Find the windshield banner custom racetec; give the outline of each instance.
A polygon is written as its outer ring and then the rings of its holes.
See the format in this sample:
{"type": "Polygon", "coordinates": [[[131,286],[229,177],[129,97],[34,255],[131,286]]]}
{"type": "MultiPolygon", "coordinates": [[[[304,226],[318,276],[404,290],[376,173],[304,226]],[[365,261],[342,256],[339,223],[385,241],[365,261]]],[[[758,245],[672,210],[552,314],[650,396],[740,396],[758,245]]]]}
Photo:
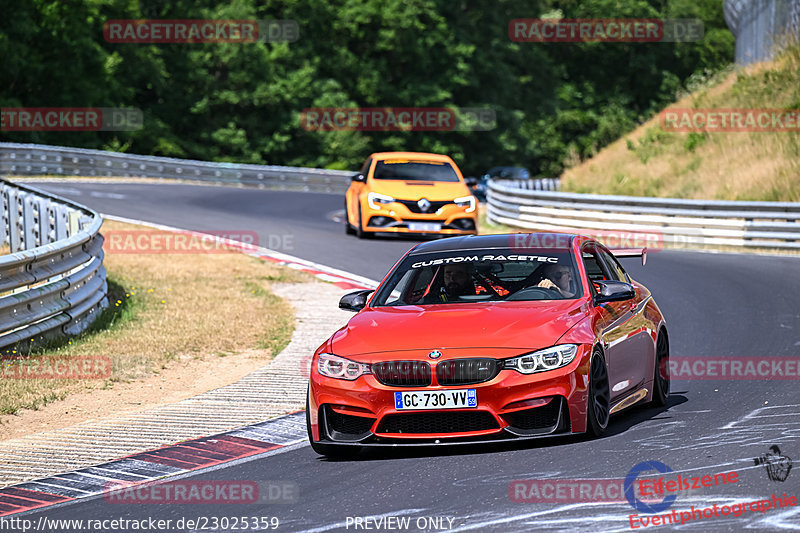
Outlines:
{"type": "Polygon", "coordinates": [[[416,262],[411,265],[411,268],[418,268],[466,262],[482,262],[495,261],[499,262],[516,261],[536,262],[547,263],[558,263],[559,261],[557,257],[509,254],[511,255],[477,255],[448,257],[416,262]]]}

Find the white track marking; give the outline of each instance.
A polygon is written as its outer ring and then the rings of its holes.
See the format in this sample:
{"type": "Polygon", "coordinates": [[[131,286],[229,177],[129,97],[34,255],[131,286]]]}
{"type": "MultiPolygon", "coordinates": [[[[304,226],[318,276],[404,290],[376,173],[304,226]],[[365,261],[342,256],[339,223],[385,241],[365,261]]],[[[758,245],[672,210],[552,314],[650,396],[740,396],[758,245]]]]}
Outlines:
{"type": "MultiPolygon", "coordinates": [[[[738,420],[729,423],[721,427],[720,429],[736,429],[738,424],[744,424],[752,420],[761,419],[768,417],[796,417],[798,420],[792,424],[800,424],[800,405],[796,404],[789,405],[778,405],[761,407],[752,411],[738,420]],[[776,409],[787,409],[788,413],[768,414],[761,414],[776,409]]],[[[782,423],[781,426],[786,426],[786,423],[782,423]]]]}
{"type": "Polygon", "coordinates": [[[117,193],[108,192],[94,191],[90,191],[90,196],[93,197],[98,198],[121,199],[125,199],[128,195],[117,193]]]}

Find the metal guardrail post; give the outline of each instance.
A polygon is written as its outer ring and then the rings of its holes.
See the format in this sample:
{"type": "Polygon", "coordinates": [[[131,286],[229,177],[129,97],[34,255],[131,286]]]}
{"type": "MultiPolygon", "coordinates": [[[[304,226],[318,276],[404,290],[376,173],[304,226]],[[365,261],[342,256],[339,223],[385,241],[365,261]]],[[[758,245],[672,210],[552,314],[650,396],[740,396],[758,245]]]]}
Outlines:
{"type": "Polygon", "coordinates": [[[80,231],[80,212],[70,211],[68,214],[68,235],[74,235],[80,231]]]}
{"type": "Polygon", "coordinates": [[[55,206],[54,228],[56,241],[62,240],[68,238],[68,211],[66,207],[57,203],[55,206]]]}
{"type": "Polygon", "coordinates": [[[12,253],[16,252],[20,250],[22,238],[21,234],[20,213],[17,190],[7,186],[5,193],[8,199],[8,208],[7,212],[8,218],[8,233],[9,237],[8,244],[12,253]]]}
{"type": "Polygon", "coordinates": [[[37,246],[35,234],[36,227],[35,224],[35,215],[34,211],[35,199],[31,194],[21,194],[23,211],[22,216],[22,229],[24,244],[24,249],[31,249],[37,246]]]}
{"type": "Polygon", "coordinates": [[[46,199],[40,198],[37,201],[37,232],[38,234],[37,245],[49,244],[51,242],[49,228],[49,203],[46,199]]]}

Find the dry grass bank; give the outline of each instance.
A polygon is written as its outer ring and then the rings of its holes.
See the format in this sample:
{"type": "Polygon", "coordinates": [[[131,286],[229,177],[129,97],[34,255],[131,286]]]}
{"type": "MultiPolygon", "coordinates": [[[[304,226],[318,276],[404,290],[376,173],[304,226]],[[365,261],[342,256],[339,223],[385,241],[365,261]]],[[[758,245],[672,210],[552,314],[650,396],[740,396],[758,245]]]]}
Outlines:
{"type": "MultiPolygon", "coordinates": [[[[730,200],[800,201],[800,132],[703,132],[681,133],[664,131],[656,117],[604,149],[591,159],[563,173],[561,186],[564,191],[606,194],[730,200]]],[[[719,76],[668,108],[715,108],[800,109],[800,47],[794,47],[774,62],[755,65],[719,76]]]]}

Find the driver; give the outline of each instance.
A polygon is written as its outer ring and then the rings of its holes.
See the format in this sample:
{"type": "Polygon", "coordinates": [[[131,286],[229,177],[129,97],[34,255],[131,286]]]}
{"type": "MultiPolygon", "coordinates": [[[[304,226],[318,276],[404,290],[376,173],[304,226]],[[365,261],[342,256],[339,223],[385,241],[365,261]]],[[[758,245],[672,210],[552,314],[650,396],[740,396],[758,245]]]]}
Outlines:
{"type": "Polygon", "coordinates": [[[576,293],[574,287],[572,271],[568,266],[557,264],[547,264],[543,267],[543,274],[544,278],[539,283],[537,287],[556,290],[565,298],[573,298],[576,293]]]}
{"type": "Polygon", "coordinates": [[[443,277],[444,285],[441,293],[442,301],[448,301],[451,299],[456,299],[460,296],[465,295],[472,295],[476,294],[475,287],[472,276],[473,269],[471,264],[459,263],[445,265],[443,271],[443,277]]]}

